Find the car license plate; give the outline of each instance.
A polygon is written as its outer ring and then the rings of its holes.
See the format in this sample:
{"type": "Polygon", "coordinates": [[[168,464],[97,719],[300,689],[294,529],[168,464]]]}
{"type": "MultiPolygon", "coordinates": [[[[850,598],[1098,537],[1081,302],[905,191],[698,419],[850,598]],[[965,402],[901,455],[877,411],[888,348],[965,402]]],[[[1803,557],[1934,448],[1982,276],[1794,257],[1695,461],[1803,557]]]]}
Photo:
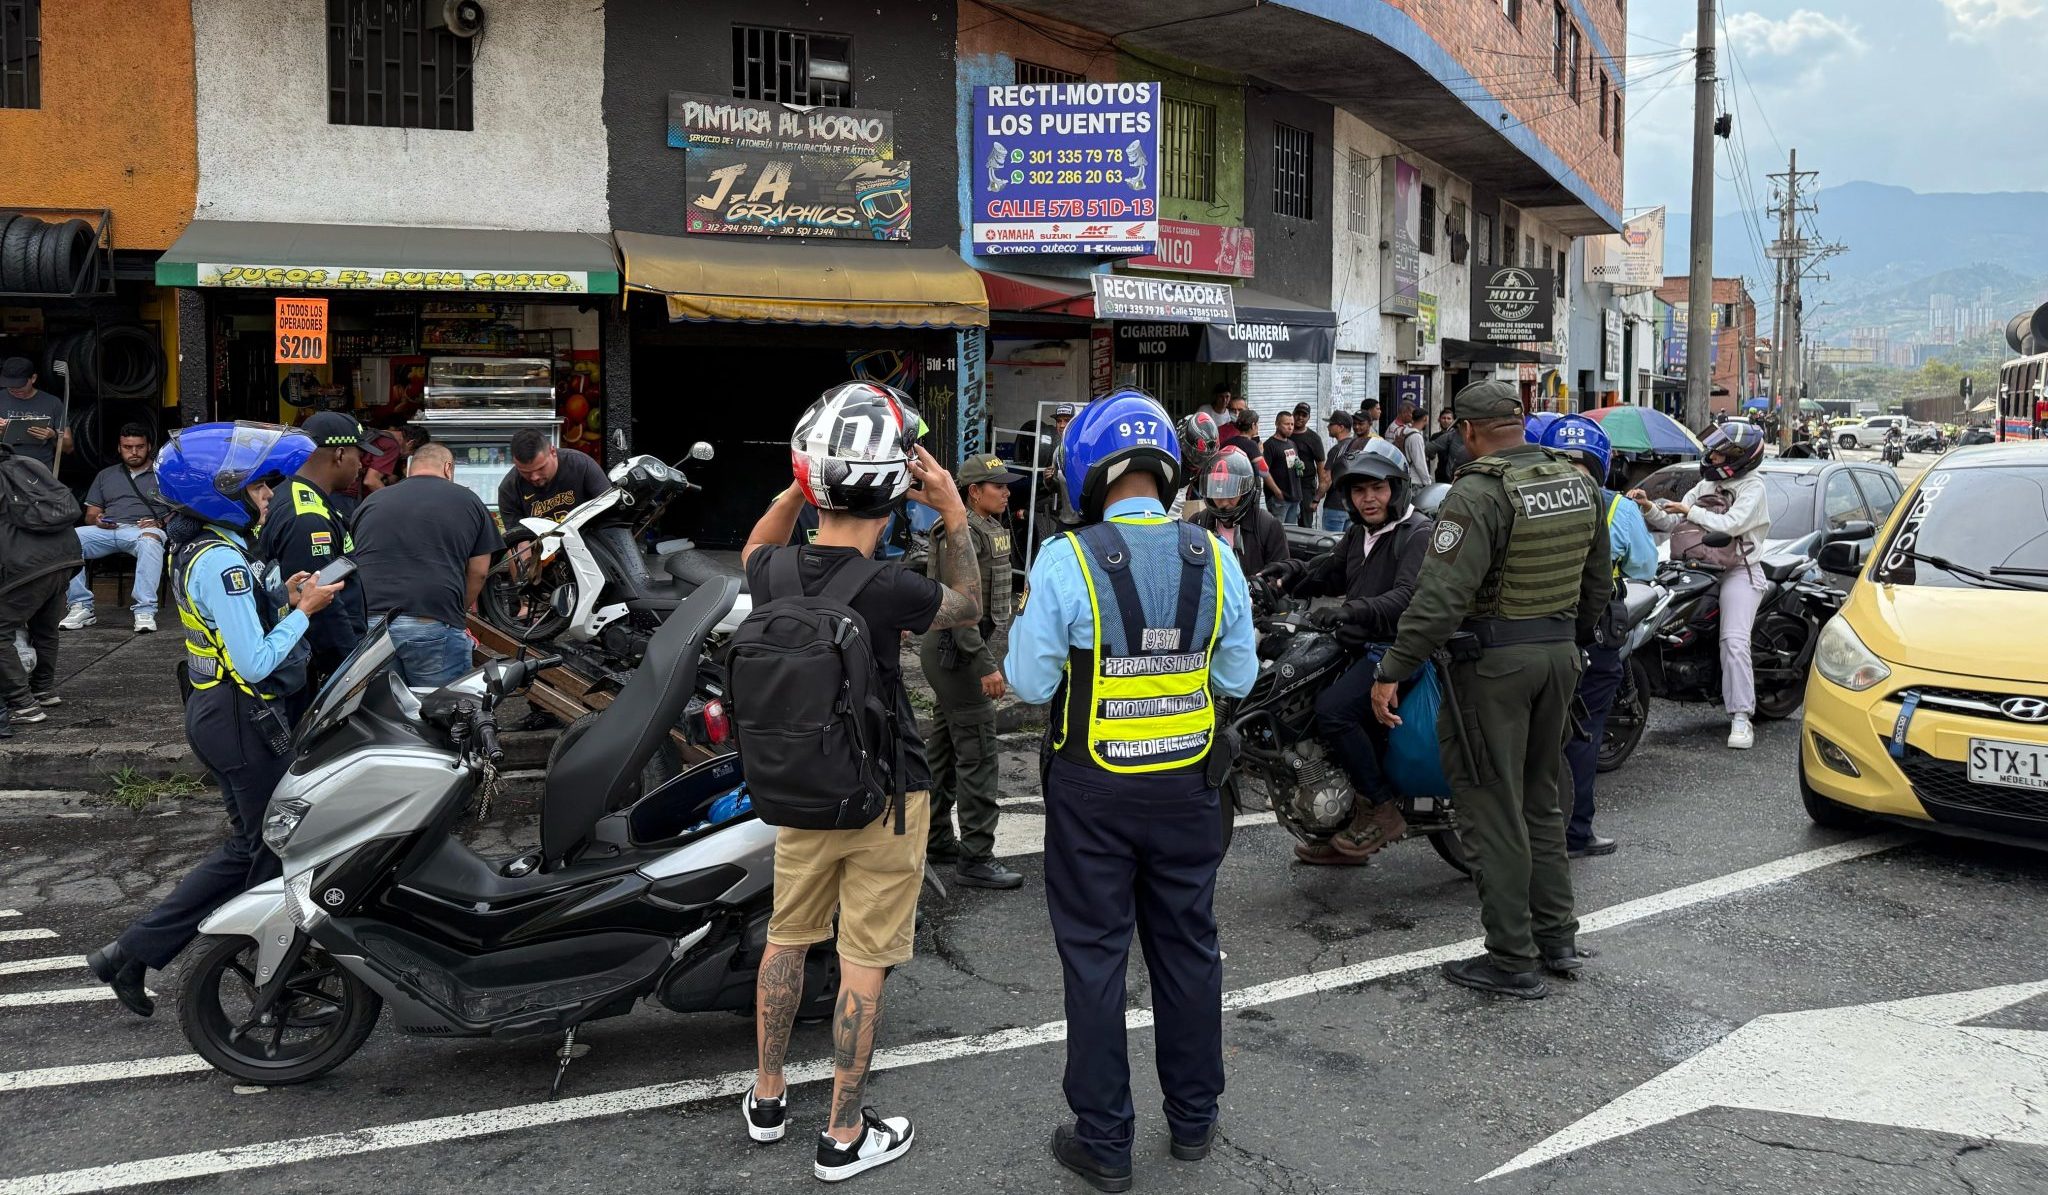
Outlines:
{"type": "Polygon", "coordinates": [[[1966,771],[1969,782],[2048,791],[2048,746],[2005,741],[1971,738],[1966,771]]]}

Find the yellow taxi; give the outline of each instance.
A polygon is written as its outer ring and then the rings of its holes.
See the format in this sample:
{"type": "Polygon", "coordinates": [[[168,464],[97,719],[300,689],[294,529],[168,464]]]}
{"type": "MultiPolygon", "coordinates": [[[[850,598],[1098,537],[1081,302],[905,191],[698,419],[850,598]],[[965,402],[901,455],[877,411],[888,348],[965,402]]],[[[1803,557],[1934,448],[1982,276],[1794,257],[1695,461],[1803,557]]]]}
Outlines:
{"type": "Polygon", "coordinates": [[[1909,490],[1867,555],[1859,543],[1834,543],[1822,548],[1822,568],[1859,575],[1847,603],[1819,637],[1805,700],[1799,782],[1806,810],[1822,826],[1849,826],[1872,817],[1963,835],[2048,846],[2048,569],[2048,442],[1971,446],[1946,455],[1909,490]]]}

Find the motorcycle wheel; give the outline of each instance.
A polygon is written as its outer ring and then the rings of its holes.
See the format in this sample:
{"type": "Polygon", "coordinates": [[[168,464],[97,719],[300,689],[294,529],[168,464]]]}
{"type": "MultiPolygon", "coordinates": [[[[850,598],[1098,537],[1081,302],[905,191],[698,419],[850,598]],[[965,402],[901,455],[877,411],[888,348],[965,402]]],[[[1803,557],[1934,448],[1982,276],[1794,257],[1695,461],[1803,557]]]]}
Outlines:
{"type": "MultiPolygon", "coordinates": [[[[665,735],[643,768],[636,789],[626,803],[630,804],[681,773],[683,769],[680,753],[672,737],[665,735]]],[[[549,753],[546,770],[552,772],[561,756],[589,730],[602,711],[584,714],[571,723],[558,735],[549,753]]]]}
{"type": "Polygon", "coordinates": [[[1430,845],[1443,860],[1462,875],[1468,876],[1472,875],[1472,865],[1455,830],[1447,829],[1429,833],[1428,838],[1430,845]]]}
{"type": "Polygon", "coordinates": [[[254,977],[258,943],[247,937],[206,936],[195,943],[194,961],[186,970],[179,997],[181,1027],[195,1051],[213,1067],[247,1084],[290,1085],[318,1078],[347,1060],[370,1035],[381,1011],[382,998],[316,946],[308,944],[287,978],[287,990],[271,1013],[260,1019],[249,1018],[259,988],[254,977]]]}
{"type": "Polygon", "coordinates": [[[1649,715],[1649,692],[1647,668],[1631,655],[1624,669],[1622,681],[1606,720],[1602,739],[1597,752],[1596,772],[1603,774],[1614,771],[1623,765],[1637,747],[1646,728],[1649,715]]]}
{"type": "MultiPolygon", "coordinates": [[[[1795,714],[1803,704],[1806,681],[1803,676],[1799,681],[1781,689],[1757,692],[1756,717],[1765,720],[1782,720],[1795,714]]],[[[1794,625],[1789,623],[1780,627],[1772,636],[1768,645],[1771,650],[1794,654],[1804,646],[1803,642],[1792,642],[1791,637],[1794,633],[1794,625]]],[[[1804,634],[1803,624],[1797,628],[1802,641],[1804,634]]]]}
{"type": "Polygon", "coordinates": [[[517,575],[518,561],[509,553],[488,572],[478,596],[478,610],[491,625],[517,642],[530,643],[554,638],[570,626],[570,616],[556,612],[552,603],[553,592],[562,585],[575,586],[573,574],[565,562],[558,560],[546,566],[539,580],[523,580],[517,575]]]}

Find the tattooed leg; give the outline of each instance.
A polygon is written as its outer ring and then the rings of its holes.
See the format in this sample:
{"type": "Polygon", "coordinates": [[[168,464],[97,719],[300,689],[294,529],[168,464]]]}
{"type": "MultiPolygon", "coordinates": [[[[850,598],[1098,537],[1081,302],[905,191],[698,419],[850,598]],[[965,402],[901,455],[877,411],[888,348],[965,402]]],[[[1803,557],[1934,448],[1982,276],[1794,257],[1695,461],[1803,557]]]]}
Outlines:
{"type": "Polygon", "coordinates": [[[861,1131],[864,1088],[870,1070],[881,1006],[881,989],[888,970],[841,961],[840,996],[834,1018],[835,1080],[829,1133],[843,1144],[856,1140],[861,1131]]]}
{"type": "Polygon", "coordinates": [[[758,1058],[759,1069],[755,1086],[756,1097],[771,1099],[781,1096],[784,1090],[783,1068],[794,1018],[802,996],[807,947],[768,944],[758,972],[756,1007],[758,1058]]]}

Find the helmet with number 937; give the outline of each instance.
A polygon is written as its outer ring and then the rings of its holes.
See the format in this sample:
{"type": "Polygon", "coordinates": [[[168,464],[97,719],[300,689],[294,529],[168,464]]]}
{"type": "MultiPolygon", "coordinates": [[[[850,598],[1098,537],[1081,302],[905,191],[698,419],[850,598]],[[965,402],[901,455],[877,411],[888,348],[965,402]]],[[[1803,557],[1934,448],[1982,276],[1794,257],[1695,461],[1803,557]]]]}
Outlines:
{"type": "Polygon", "coordinates": [[[1107,494],[1112,485],[1135,469],[1157,477],[1161,500],[1172,493],[1180,478],[1180,445],[1170,419],[1158,402],[1140,390],[1124,389],[1087,404],[1065,430],[1062,443],[1063,477],[1069,494],[1085,522],[1097,522],[1104,517],[1107,494]]]}

